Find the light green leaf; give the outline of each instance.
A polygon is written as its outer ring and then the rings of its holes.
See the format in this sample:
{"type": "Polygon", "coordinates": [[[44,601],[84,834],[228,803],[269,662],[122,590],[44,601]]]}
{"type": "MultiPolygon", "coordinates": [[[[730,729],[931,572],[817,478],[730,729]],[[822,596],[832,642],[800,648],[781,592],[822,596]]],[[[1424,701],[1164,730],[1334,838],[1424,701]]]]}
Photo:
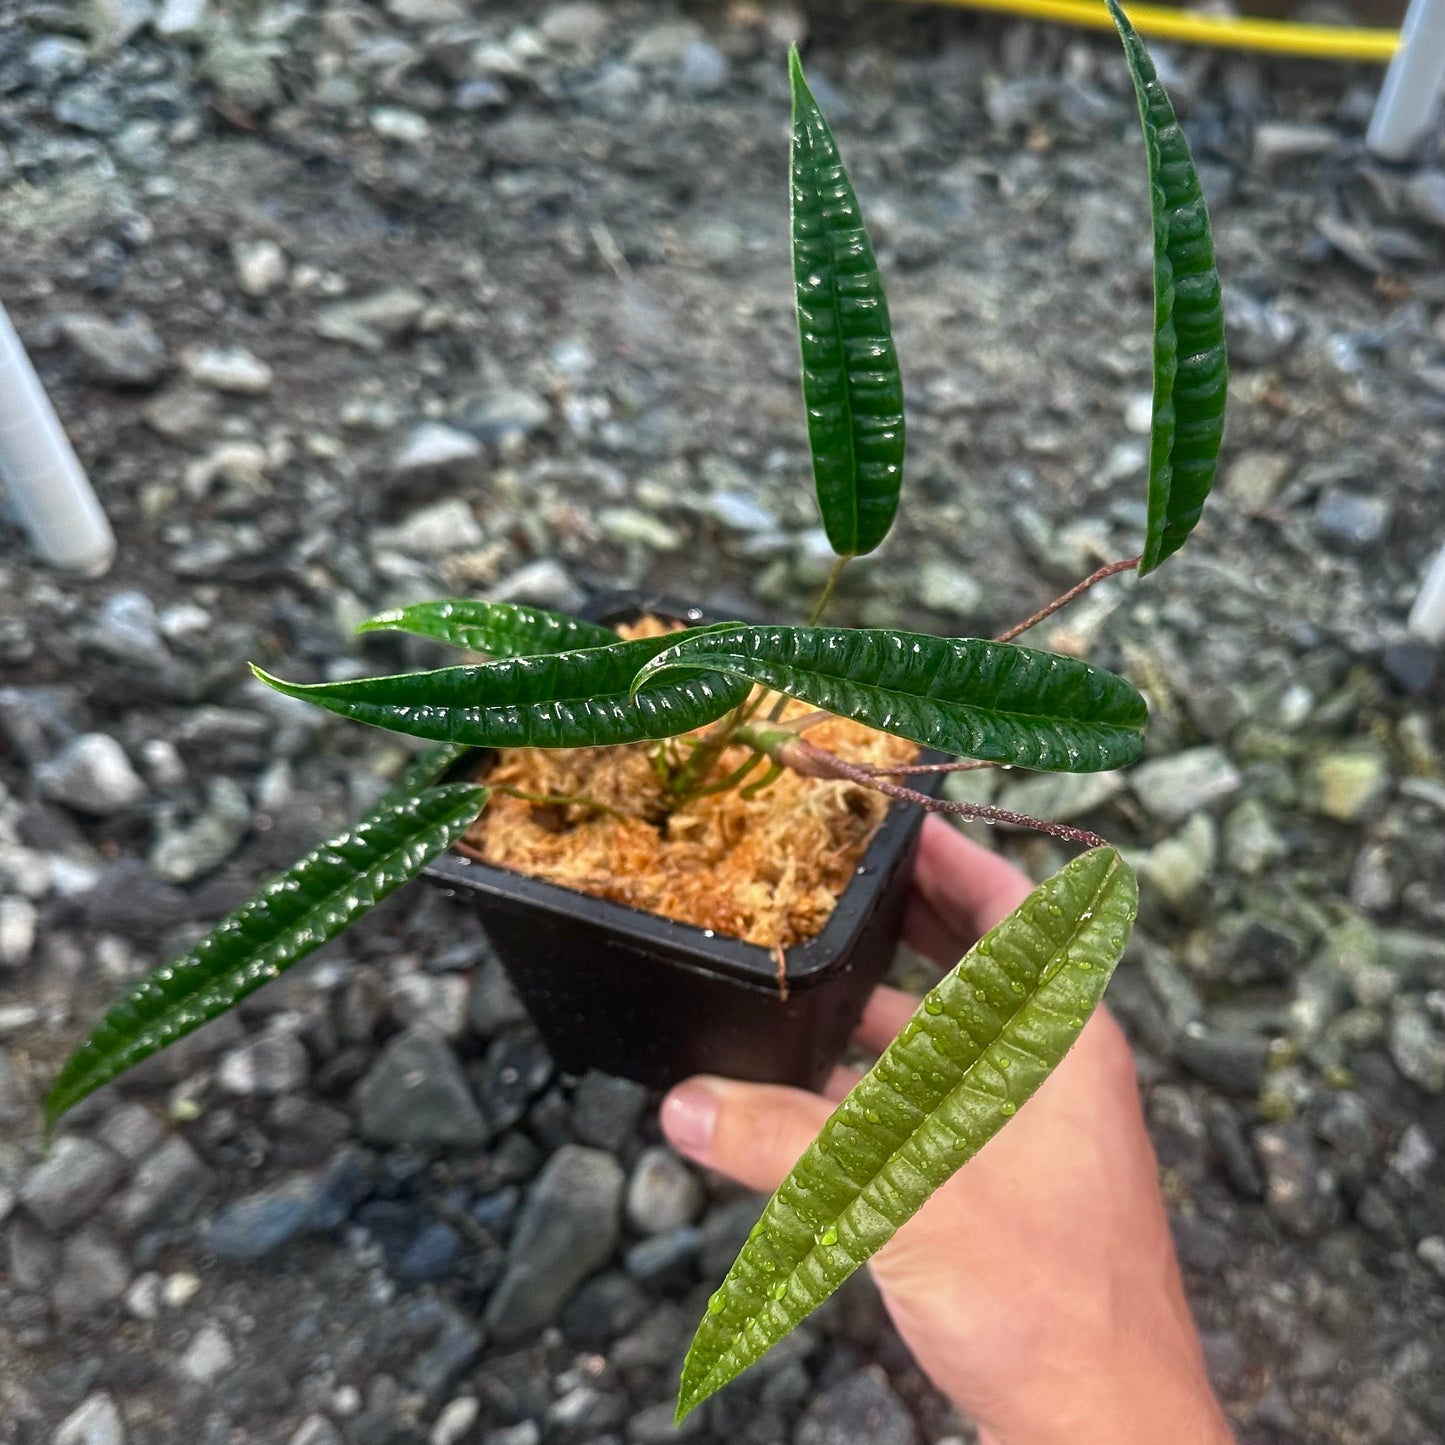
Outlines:
{"type": "Polygon", "coordinates": [[[1116,0],[1106,0],[1119,32],[1135,89],[1146,147],[1154,244],[1155,335],[1153,415],[1151,433],[1147,536],[1137,572],[1143,576],[1180,548],[1199,519],[1213,483],[1223,432],[1228,380],[1221,293],[1207,210],[1189,145],[1146,48],[1116,0]]]}
{"type": "Polygon", "coordinates": [[[830,545],[842,557],[874,550],[888,533],[896,513],[903,474],[905,427],[902,385],[884,289],[857,200],[831,131],[807,85],[796,49],[789,54],[793,104],[791,159],[792,259],[802,362],[802,382],[817,496],[830,545]]]}
{"type": "Polygon", "coordinates": [[[1099,1000],[1122,952],[1136,910],[1136,885],[1131,871],[1111,848],[1084,853],[1037,889],[1021,906],[979,942],[932,992],[872,1070],[843,1101],[772,1198],[701,1322],[683,1367],[677,1410],[679,1420],[760,1357],[839,1287],[1023,1106],[1067,1053],[1099,1000]]]}
{"type": "Polygon", "coordinates": [[[691,633],[679,632],[664,637],[612,642],[609,646],[392,676],[308,685],[285,682],[253,668],[259,678],[279,691],[353,719],[409,735],[473,747],[519,747],[568,748],[626,743],[672,737],[712,722],[737,705],[748,694],[747,682],[706,669],[679,680],[658,681],[632,694],[629,688],[638,670],[655,655],[691,633]]]}
{"type": "Polygon", "coordinates": [[[1141,695],[1122,678],[1081,661],[1009,644],[873,629],[800,628],[739,625],[681,639],[649,661],[639,675],[639,685],[653,686],[657,677],[681,669],[705,668],[772,688],[817,707],[947,753],[1046,771],[1086,772],[1125,766],[1140,757],[1147,710],[1141,695]]]}
{"type": "Polygon", "coordinates": [[[227,916],[194,948],[144,978],[117,1003],[63,1065],[47,1097],[45,1111],[48,1130],[68,1108],[130,1068],[225,1011],[327,941],[416,874],[465,831],[487,802],[487,788],[454,785],[425,791],[408,801],[377,808],[353,827],[322,844],[227,916]]]}
{"type": "Polygon", "coordinates": [[[494,603],[465,599],[443,599],[385,611],[360,624],[359,632],[398,631],[431,638],[454,646],[497,657],[533,656],[609,645],[617,641],[617,635],[606,627],[537,608],[512,603],[494,603]]]}

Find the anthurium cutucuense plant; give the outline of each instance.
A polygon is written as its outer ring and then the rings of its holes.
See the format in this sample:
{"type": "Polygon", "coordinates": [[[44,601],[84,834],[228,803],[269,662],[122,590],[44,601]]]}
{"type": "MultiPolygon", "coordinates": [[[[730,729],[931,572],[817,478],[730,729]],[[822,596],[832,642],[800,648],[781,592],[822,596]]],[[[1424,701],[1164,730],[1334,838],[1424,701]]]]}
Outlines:
{"type": "Polygon", "coordinates": [[[1146,534],[1140,554],[1102,568],[1037,614],[991,640],[819,624],[838,572],[885,540],[897,509],[904,472],[904,403],[885,295],[858,203],[831,132],[792,54],[792,248],[807,424],[819,507],[838,564],[807,626],[717,624],[629,642],[594,624],[521,606],[452,599],[387,612],[364,626],[414,633],[485,655],[492,660],[419,673],[308,685],[257,674],[276,689],[345,717],[434,742],[369,814],[261,889],[189,952],[159,968],[117,1003],[62,1067],[47,1100],[47,1126],[95,1089],[225,1010],[337,934],[455,842],[488,802],[487,786],[442,781],[469,749],[653,743],[666,797],[679,802],[709,788],[764,785],[780,769],[854,780],[918,807],[1039,828],[1086,849],[965,955],[839,1108],[773,1198],[704,1316],[683,1370],[680,1418],[755,1360],[838,1287],[1026,1102],[1075,1041],[1122,953],[1135,911],[1135,880],[1120,855],[1092,833],[975,804],[934,799],[896,780],[911,770],[998,765],[1072,773],[1126,767],[1141,755],[1147,706],[1127,680],[1082,661],[1016,645],[1014,639],[1103,577],[1130,569],[1149,574],[1184,543],[1209,493],[1222,434],[1226,376],[1220,297],[1205,206],[1188,146],[1144,47],[1114,0],[1109,0],[1136,91],[1145,139],[1154,246],[1154,391],[1146,534]],[[959,760],[886,769],[831,755],[805,737],[813,719],[840,714],[959,760]],[[719,778],[724,746],[747,745],[747,763],[719,778]],[[816,710],[781,722],[785,697],[816,710]]]}

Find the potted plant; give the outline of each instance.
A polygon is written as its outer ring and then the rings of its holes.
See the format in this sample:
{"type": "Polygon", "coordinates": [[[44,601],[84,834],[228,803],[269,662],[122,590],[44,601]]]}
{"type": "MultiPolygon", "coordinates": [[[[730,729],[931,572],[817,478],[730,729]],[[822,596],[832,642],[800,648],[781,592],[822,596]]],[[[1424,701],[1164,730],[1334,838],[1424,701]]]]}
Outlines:
{"type": "Polygon", "coordinates": [[[64,1064],[47,1099],[47,1127],[81,1098],[260,987],[428,866],[443,885],[484,894],[525,996],[566,1064],[616,1035],[606,1062],[659,1081],[699,1065],[809,1081],[832,1062],[892,944],[913,841],[923,810],[1023,824],[1086,848],[965,955],[831,1119],[774,1197],[705,1315],[683,1371],[679,1417],[728,1381],[811,1311],[1019,1109],[1073,1044],[1122,953],[1135,910],[1134,876],[1115,850],[1090,832],[936,796],[901,779],[984,765],[1081,772],[1126,766],[1141,754],[1146,705],[1127,681],[1089,663],[1016,645],[1013,640],[1104,577],[1133,568],[1146,575],[1184,543],[1209,493],[1222,431],[1226,382],[1220,295],[1203,199],[1188,148],[1146,52],[1116,2],[1109,0],[1136,90],[1146,143],[1155,255],[1155,381],[1147,533],[1141,555],[1108,565],[994,640],[820,625],[842,568],[883,541],[897,509],[903,468],[903,397],[882,283],[837,147],[793,53],[792,236],[806,408],[818,501],[838,562],[806,626],[752,625],[672,608],[672,619],[622,638],[598,622],[509,605],[453,600],[389,611],[365,627],[408,631],[485,654],[493,660],[395,676],[306,685],[257,674],[287,695],[433,743],[366,817],[260,890],[191,950],[133,987],[64,1064]],[[557,824],[623,812],[601,786],[609,760],[630,758],[650,776],[646,824],[663,833],[708,800],[763,799],[777,778],[895,801],[820,935],[783,951],[744,945],[451,854],[492,800],[544,812],[557,824]],[[582,789],[529,789],[505,762],[511,750],[583,750],[582,789]],[[827,742],[838,719],[860,736],[902,739],[926,755],[867,761],[827,742]],[[682,1031],[707,1047],[644,1047],[682,1031]],[[747,1049],[771,1031],[773,1041],[750,1059],[747,1049]],[[566,934],[548,954],[547,932],[566,934]]]}

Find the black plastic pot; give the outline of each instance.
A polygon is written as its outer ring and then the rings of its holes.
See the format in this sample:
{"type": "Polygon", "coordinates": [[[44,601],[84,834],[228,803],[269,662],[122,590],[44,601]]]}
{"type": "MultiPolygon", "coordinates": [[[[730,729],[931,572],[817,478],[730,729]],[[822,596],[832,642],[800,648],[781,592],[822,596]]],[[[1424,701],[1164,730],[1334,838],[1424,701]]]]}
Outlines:
{"type": "MultiPolygon", "coordinates": [[[[923,815],[917,808],[901,804],[892,807],[820,935],[786,951],[787,999],[780,997],[775,956],[763,948],[450,853],[429,866],[426,875],[447,890],[473,897],[483,928],[558,1066],[572,1073],[595,1067],[661,1089],[697,1072],[809,1087],[820,1086],[842,1053],[871,991],[886,969],[896,947],[923,815]]],[[[586,610],[594,620],[617,624],[650,613],[695,623],[706,618],[702,610],[644,594],[613,594],[586,610]]],[[[475,775],[486,754],[479,754],[459,771],[475,775]]],[[[920,784],[937,786],[939,775],[921,775],[920,784]]]]}

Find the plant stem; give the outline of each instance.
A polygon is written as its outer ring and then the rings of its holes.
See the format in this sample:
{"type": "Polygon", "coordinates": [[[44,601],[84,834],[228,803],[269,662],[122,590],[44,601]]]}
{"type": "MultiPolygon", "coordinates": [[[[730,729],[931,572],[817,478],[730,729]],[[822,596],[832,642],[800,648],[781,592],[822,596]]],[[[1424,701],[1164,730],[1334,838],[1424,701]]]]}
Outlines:
{"type": "Polygon", "coordinates": [[[1004,823],[1088,847],[1107,846],[1106,840],[1089,831],[987,805],[939,799],[895,783],[819,748],[793,733],[782,729],[758,729],[750,727],[740,730],[740,740],[749,741],[777,763],[805,776],[847,780],[933,812],[993,823],[1004,823]]]}
{"type": "Polygon", "coordinates": [[[810,627],[817,625],[832,596],[843,569],[852,558],[849,554],[839,557],[830,571],[823,589],[810,614],[806,625],[810,627]]]}
{"type": "Polygon", "coordinates": [[[894,776],[958,772],[984,769],[997,768],[1001,765],[988,761],[978,760],[962,760],[949,763],[892,765],[856,764],[860,768],[874,776],[894,776]]]}
{"type": "Polygon", "coordinates": [[[1022,622],[995,637],[994,642],[1008,642],[1045,620],[1098,583],[1121,572],[1135,568],[1141,559],[1136,556],[1111,563],[1102,567],[1022,622]]]}

